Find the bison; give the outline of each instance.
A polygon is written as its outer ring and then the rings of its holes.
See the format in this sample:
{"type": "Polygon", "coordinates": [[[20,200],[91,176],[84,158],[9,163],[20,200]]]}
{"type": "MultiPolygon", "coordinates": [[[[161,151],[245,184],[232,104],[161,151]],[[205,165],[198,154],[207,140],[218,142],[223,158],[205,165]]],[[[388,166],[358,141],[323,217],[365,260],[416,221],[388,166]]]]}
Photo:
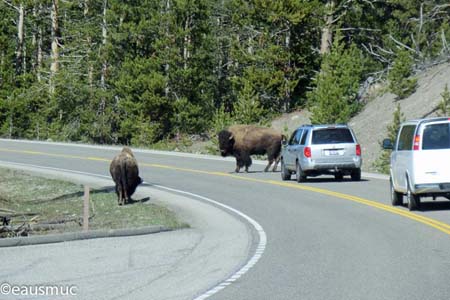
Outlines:
{"type": "Polygon", "coordinates": [[[118,199],[118,204],[122,205],[126,203],[131,200],[131,196],[135,191],[138,185],[143,182],[139,175],[139,171],[137,162],[130,148],[128,147],[124,147],[121,152],[112,161],[110,165],[110,173],[115,184],[115,188],[118,199]]]}
{"type": "Polygon", "coordinates": [[[276,171],[277,166],[280,159],[281,143],[283,135],[275,130],[270,128],[258,127],[250,125],[235,125],[223,130],[218,133],[219,149],[223,157],[230,155],[236,157],[236,172],[237,174],[244,165],[246,173],[252,162],[250,155],[259,155],[268,154],[268,164],[264,170],[266,173],[274,161],[273,171],[276,171]]]}

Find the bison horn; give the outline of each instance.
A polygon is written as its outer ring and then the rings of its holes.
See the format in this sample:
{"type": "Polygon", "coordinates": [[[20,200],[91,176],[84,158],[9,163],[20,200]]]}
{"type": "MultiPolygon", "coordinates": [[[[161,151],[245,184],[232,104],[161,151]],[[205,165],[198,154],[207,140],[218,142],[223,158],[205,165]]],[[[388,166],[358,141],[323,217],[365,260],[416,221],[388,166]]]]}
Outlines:
{"type": "Polygon", "coordinates": [[[230,135],[229,140],[231,140],[235,137],[233,135],[230,135]]]}

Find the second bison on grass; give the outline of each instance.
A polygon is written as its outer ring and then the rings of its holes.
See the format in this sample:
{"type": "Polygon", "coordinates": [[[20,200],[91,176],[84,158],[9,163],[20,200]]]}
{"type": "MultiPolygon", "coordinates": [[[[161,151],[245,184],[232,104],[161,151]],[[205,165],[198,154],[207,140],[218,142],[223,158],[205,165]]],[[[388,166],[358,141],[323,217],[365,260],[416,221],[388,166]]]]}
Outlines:
{"type": "Polygon", "coordinates": [[[139,175],[139,171],[138,167],[137,162],[130,148],[128,147],[124,147],[121,153],[115,157],[111,163],[110,168],[110,173],[115,184],[115,188],[118,198],[118,204],[122,205],[131,200],[131,196],[135,191],[138,185],[143,182],[139,175]]]}
{"type": "Polygon", "coordinates": [[[230,155],[236,157],[236,167],[235,171],[239,172],[242,167],[245,167],[245,171],[248,172],[248,169],[252,163],[251,155],[262,155],[267,154],[268,158],[268,164],[264,171],[267,172],[272,164],[274,163],[273,171],[276,171],[277,166],[280,159],[281,143],[283,135],[275,130],[270,128],[260,127],[249,125],[234,125],[225,130],[220,131],[218,135],[219,145],[219,149],[223,157],[230,155]]]}

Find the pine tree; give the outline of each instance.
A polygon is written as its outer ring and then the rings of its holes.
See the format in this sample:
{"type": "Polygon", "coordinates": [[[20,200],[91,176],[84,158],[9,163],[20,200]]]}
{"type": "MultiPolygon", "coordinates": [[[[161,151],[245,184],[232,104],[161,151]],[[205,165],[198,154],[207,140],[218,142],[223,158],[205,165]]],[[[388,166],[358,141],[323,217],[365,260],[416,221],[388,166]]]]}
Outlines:
{"type": "Polygon", "coordinates": [[[441,116],[448,116],[450,113],[450,93],[448,87],[448,86],[446,83],[444,90],[441,94],[442,98],[441,101],[438,106],[439,113],[437,113],[441,116]]]}
{"type": "Polygon", "coordinates": [[[0,0],[0,136],[47,139],[65,139],[104,143],[148,143],[173,137],[177,133],[196,133],[208,130],[210,124],[215,122],[217,108],[246,122],[259,122],[276,114],[303,107],[307,100],[315,112],[315,122],[344,122],[357,111],[356,88],[365,74],[382,71],[392,65],[393,87],[409,90],[411,81],[401,81],[412,68],[402,70],[401,63],[393,63],[396,49],[406,49],[418,63],[448,56],[450,35],[448,0],[418,1],[400,0],[378,1],[352,0],[285,0],[281,1],[261,0],[170,0],[136,1],[104,0],[61,1],[51,0],[32,1],[0,0]],[[338,42],[326,56],[320,56],[321,34],[328,41],[338,42]],[[139,120],[139,126],[134,126],[130,120],[139,120]],[[308,94],[310,87],[316,88],[308,94]]]}
{"type": "Polygon", "coordinates": [[[235,122],[232,117],[231,113],[225,109],[224,104],[222,104],[220,108],[216,110],[216,111],[212,119],[211,126],[211,138],[212,146],[208,146],[207,149],[208,153],[212,154],[216,154],[217,153],[218,145],[218,136],[217,136],[220,131],[228,127],[234,123],[235,122]]]}
{"type": "MultiPolygon", "coordinates": [[[[398,102],[396,109],[393,114],[393,119],[391,124],[387,126],[388,137],[395,145],[395,142],[401,123],[405,121],[404,115],[401,111],[400,105],[398,102]]],[[[392,150],[383,149],[378,159],[375,161],[374,166],[378,172],[388,174],[390,166],[390,158],[392,150]]]]}
{"type": "Polygon", "coordinates": [[[296,89],[300,80],[310,74],[311,69],[305,61],[316,62],[310,48],[306,47],[305,39],[311,39],[314,34],[311,24],[306,21],[318,4],[314,1],[298,1],[294,0],[280,1],[254,1],[234,0],[225,3],[230,15],[229,28],[231,38],[227,40],[230,48],[226,56],[229,63],[227,70],[228,76],[225,81],[232,86],[226,93],[227,98],[233,102],[237,101],[237,97],[244,85],[230,84],[236,78],[244,78],[250,82],[260,102],[262,108],[269,113],[277,113],[292,110],[296,104],[301,103],[300,94],[304,93],[304,89],[296,89]]]}
{"type": "Polygon", "coordinates": [[[264,111],[261,106],[259,102],[258,97],[251,84],[249,81],[244,80],[243,87],[240,91],[238,95],[238,99],[234,106],[234,119],[237,123],[242,124],[248,124],[257,123],[261,122],[264,116],[264,111]]]}
{"type": "Polygon", "coordinates": [[[321,65],[321,69],[314,81],[315,87],[308,95],[308,101],[312,111],[311,122],[315,124],[347,123],[351,117],[357,112],[360,106],[357,100],[357,94],[362,74],[362,70],[361,53],[353,44],[346,50],[345,45],[337,36],[334,41],[331,53],[325,54],[321,65]]]}
{"type": "Polygon", "coordinates": [[[411,78],[412,74],[413,59],[406,50],[402,50],[398,52],[397,57],[394,62],[392,68],[389,73],[388,77],[389,81],[389,87],[391,92],[398,96],[399,100],[405,98],[412,94],[415,91],[417,83],[417,78],[411,78]]]}

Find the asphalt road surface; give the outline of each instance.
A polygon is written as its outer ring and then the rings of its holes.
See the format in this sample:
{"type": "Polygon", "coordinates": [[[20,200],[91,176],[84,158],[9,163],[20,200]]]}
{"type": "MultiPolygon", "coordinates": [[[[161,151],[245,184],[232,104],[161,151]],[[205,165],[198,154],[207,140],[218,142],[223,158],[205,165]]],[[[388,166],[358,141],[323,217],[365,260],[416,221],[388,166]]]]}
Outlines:
{"type": "MultiPolygon", "coordinates": [[[[282,182],[279,172],[263,173],[263,165],[253,164],[248,174],[234,174],[234,161],[187,155],[135,151],[142,178],[151,184],[166,186],[211,198],[244,213],[254,219],[263,227],[267,237],[267,243],[260,260],[244,275],[222,290],[212,295],[209,299],[243,299],[247,300],[284,299],[409,299],[450,299],[450,201],[439,198],[435,201],[426,201],[421,211],[411,213],[404,207],[394,208],[390,205],[388,180],[365,178],[360,182],[353,182],[348,179],[338,182],[327,176],[313,178],[301,185],[294,181],[282,182]]],[[[1,161],[6,161],[74,170],[104,175],[108,175],[109,162],[119,150],[107,148],[28,143],[0,140],[1,161]]],[[[255,237],[254,245],[259,244],[255,237]]]]}

